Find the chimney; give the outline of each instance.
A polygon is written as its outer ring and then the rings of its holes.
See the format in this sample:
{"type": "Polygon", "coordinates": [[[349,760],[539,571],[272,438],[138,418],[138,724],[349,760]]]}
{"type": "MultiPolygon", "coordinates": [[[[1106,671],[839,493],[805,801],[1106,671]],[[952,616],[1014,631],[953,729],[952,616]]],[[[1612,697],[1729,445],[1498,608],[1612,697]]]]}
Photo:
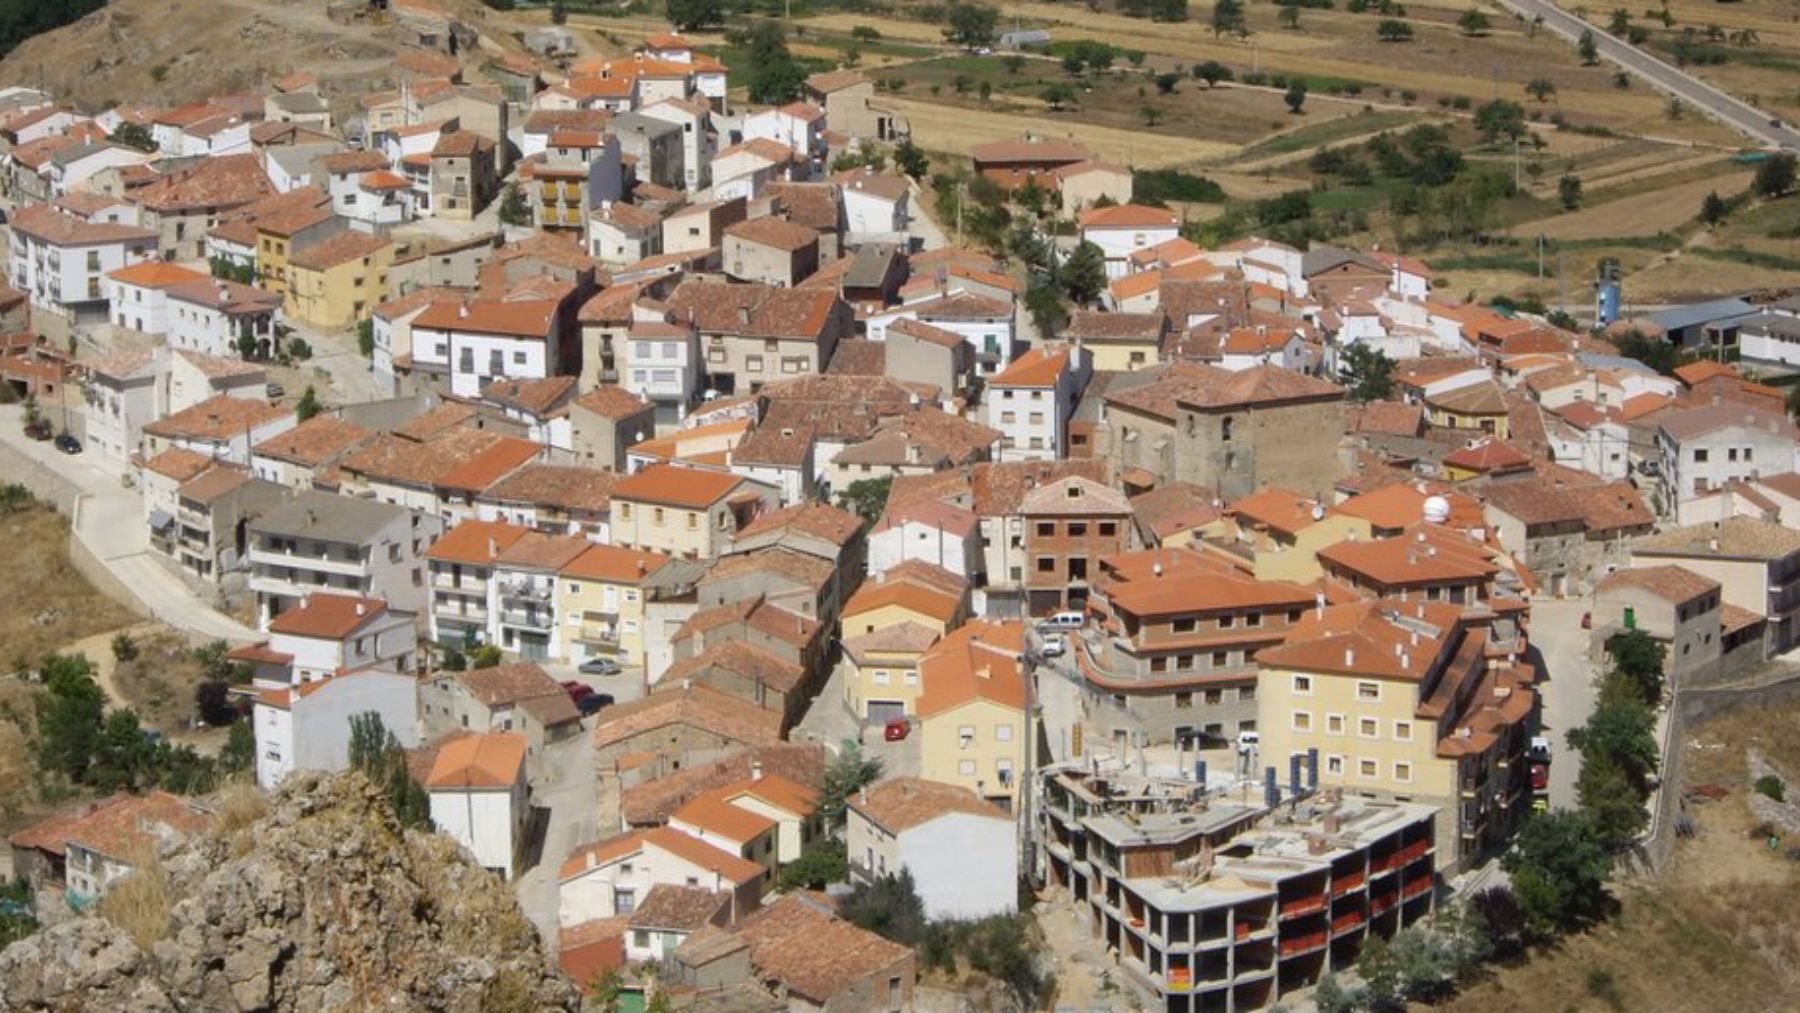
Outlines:
{"type": "Polygon", "coordinates": [[[740,326],[748,327],[750,322],[750,310],[748,306],[740,306],[738,310],[738,317],[740,326]]]}
{"type": "Polygon", "coordinates": [[[499,550],[497,539],[490,535],[487,541],[487,554],[490,559],[496,558],[499,550]]]}
{"type": "Polygon", "coordinates": [[[1354,648],[1346,647],[1344,654],[1344,664],[1348,667],[1353,667],[1355,663],[1355,653],[1354,648]]]}
{"type": "Polygon", "coordinates": [[[302,598],[299,603],[299,608],[304,611],[309,607],[310,601],[310,595],[309,595],[302,598]]]}
{"type": "Polygon", "coordinates": [[[362,616],[366,614],[366,606],[364,602],[360,600],[358,600],[354,607],[356,616],[362,616]]]}
{"type": "Polygon", "coordinates": [[[466,300],[459,303],[458,312],[459,318],[467,318],[470,314],[470,307],[466,300]]]}
{"type": "Polygon", "coordinates": [[[761,760],[756,760],[751,763],[750,768],[750,776],[752,781],[760,781],[764,773],[764,768],[761,760]]]}

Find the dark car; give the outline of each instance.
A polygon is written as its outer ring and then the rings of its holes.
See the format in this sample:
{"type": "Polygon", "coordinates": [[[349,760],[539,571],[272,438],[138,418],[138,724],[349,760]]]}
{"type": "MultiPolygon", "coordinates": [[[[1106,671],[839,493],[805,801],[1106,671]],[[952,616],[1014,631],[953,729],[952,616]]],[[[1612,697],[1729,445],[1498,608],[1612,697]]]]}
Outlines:
{"type": "Polygon", "coordinates": [[[25,424],[23,431],[28,438],[37,441],[43,441],[51,439],[53,432],[51,425],[46,421],[39,419],[25,424]]]}
{"type": "Polygon", "coordinates": [[[72,455],[81,453],[83,448],[79,440],[67,431],[55,436],[54,445],[56,449],[66,454],[72,455]]]}
{"type": "Polygon", "coordinates": [[[621,667],[616,661],[610,658],[600,657],[591,659],[578,666],[578,670],[583,674],[606,676],[619,674],[621,667]]]}
{"type": "Polygon", "coordinates": [[[592,692],[576,701],[579,712],[584,716],[593,714],[604,708],[614,704],[615,700],[614,695],[592,692]]]}

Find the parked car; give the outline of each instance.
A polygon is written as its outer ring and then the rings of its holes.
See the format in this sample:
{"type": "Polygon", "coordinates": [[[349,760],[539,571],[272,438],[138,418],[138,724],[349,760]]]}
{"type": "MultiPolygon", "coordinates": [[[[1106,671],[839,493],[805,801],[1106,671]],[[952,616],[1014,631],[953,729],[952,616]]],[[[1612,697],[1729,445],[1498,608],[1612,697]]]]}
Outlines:
{"type": "Polygon", "coordinates": [[[51,425],[42,418],[26,423],[23,431],[28,438],[37,441],[43,441],[51,439],[53,432],[51,425]]]}
{"type": "Polygon", "coordinates": [[[606,676],[620,674],[621,666],[614,660],[610,658],[598,657],[579,664],[578,669],[582,674],[606,676]]]}
{"type": "Polygon", "coordinates": [[[579,712],[584,716],[593,714],[615,703],[614,695],[594,692],[591,691],[576,702],[579,712]]]}
{"type": "Polygon", "coordinates": [[[57,435],[54,441],[54,445],[56,449],[66,454],[73,455],[81,453],[83,448],[79,440],[70,433],[66,431],[57,435]]]}
{"type": "Polygon", "coordinates": [[[1588,630],[1592,630],[1592,615],[1591,611],[1584,611],[1581,617],[1580,624],[1580,629],[1588,630]]]}
{"type": "Polygon", "coordinates": [[[1530,769],[1531,788],[1535,792],[1546,792],[1549,787],[1549,765],[1542,763],[1533,763],[1530,769]]]}
{"type": "Polygon", "coordinates": [[[884,727],[884,741],[895,742],[904,740],[910,732],[910,720],[904,717],[897,717],[887,721],[884,727]]]}
{"type": "Polygon", "coordinates": [[[595,692],[591,686],[576,680],[567,680],[559,683],[570,696],[571,700],[578,704],[585,697],[591,695],[595,692]]]}
{"type": "Polygon", "coordinates": [[[1078,611],[1062,611],[1054,614],[1039,622],[1038,628],[1047,630],[1070,629],[1080,629],[1085,623],[1085,613],[1078,611]]]}
{"type": "Polygon", "coordinates": [[[285,389],[282,384],[270,382],[266,386],[266,395],[270,400],[278,399],[286,395],[285,389]]]}
{"type": "Polygon", "coordinates": [[[1237,733],[1237,750],[1240,755],[1247,755],[1260,747],[1260,736],[1258,732],[1251,730],[1244,730],[1237,733]]]}
{"type": "Polygon", "coordinates": [[[1050,634],[1043,639],[1042,654],[1044,658],[1051,658],[1060,657],[1066,654],[1067,648],[1065,638],[1059,634],[1050,634]]]}

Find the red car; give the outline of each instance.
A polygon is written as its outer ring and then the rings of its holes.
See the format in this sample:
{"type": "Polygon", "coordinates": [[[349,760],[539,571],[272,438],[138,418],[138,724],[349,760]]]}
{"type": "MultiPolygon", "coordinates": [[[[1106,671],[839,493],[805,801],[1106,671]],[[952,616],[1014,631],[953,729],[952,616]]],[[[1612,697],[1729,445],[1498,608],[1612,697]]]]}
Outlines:
{"type": "Polygon", "coordinates": [[[579,705],[584,698],[594,693],[593,688],[584,683],[574,680],[568,680],[559,683],[570,696],[571,701],[579,705]]]}
{"type": "Polygon", "coordinates": [[[904,740],[910,732],[910,721],[904,717],[890,719],[884,726],[884,741],[893,742],[904,740]]]}
{"type": "Polygon", "coordinates": [[[1531,784],[1533,792],[1543,792],[1548,790],[1549,782],[1549,767],[1544,764],[1532,764],[1530,771],[1531,784]]]}

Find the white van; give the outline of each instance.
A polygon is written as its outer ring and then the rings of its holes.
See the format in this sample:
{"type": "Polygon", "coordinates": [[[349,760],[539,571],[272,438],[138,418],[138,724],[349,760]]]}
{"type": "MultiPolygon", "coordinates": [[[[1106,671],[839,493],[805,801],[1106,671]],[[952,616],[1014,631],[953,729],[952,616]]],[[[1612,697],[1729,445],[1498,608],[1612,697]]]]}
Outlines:
{"type": "Polygon", "coordinates": [[[1055,613],[1041,621],[1039,625],[1039,629],[1079,629],[1085,624],[1085,613],[1078,611],[1065,611],[1055,613]]]}

